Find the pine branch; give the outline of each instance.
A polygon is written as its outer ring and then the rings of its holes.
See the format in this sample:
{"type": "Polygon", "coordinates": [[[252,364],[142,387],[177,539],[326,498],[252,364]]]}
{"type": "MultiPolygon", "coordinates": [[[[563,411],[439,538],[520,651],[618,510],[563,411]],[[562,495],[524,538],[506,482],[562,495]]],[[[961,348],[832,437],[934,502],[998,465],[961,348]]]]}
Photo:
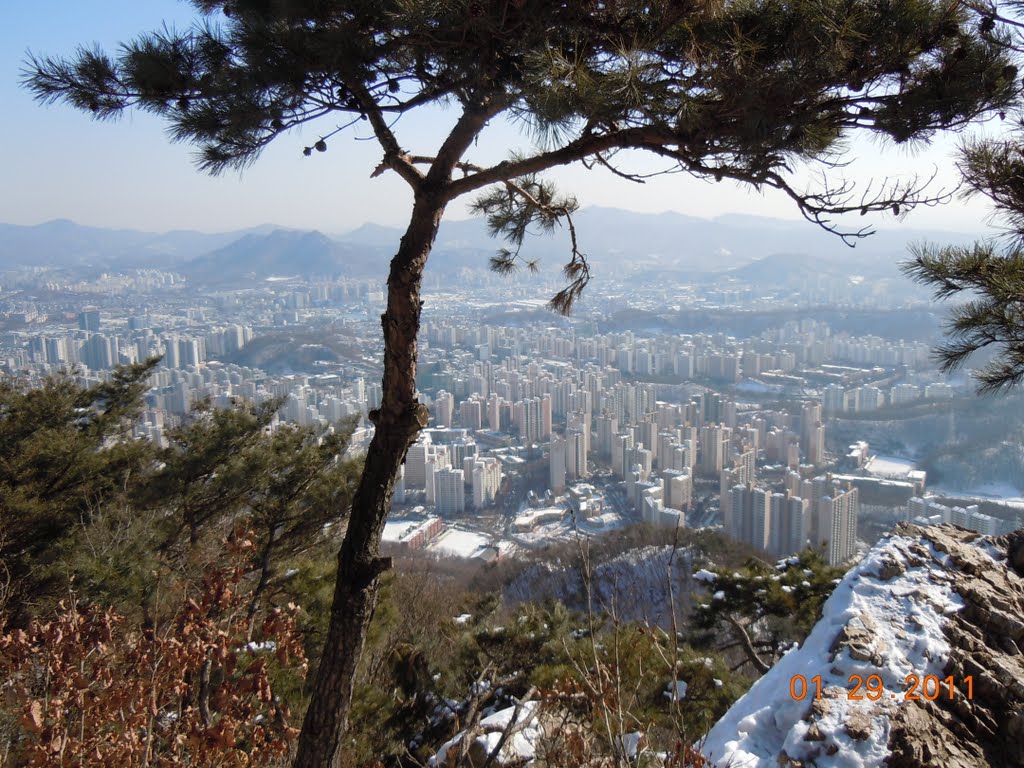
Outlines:
{"type": "Polygon", "coordinates": [[[952,309],[944,325],[947,340],[933,351],[941,371],[951,372],[964,368],[974,353],[993,346],[999,350],[993,360],[972,374],[978,383],[978,394],[995,394],[1009,390],[1024,381],[1024,253],[1014,250],[997,253],[991,243],[977,243],[972,246],[939,248],[920,245],[913,247],[914,259],[903,264],[901,270],[910,278],[933,289],[936,300],[967,299],[952,309]]]}

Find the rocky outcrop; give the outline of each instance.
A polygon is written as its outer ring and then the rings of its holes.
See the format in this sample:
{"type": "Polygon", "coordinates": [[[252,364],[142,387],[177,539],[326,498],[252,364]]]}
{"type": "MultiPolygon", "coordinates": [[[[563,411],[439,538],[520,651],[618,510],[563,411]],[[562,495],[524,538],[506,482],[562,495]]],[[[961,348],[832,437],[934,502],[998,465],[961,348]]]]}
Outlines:
{"type": "Polygon", "coordinates": [[[844,578],[823,608],[823,616],[801,648],[786,655],[739,700],[707,736],[702,748],[714,765],[735,768],[854,766],[861,768],[967,768],[1024,766],[1024,531],[995,539],[951,526],[921,527],[904,525],[873,548],[844,578]]]}
{"type": "Polygon", "coordinates": [[[989,540],[981,547],[975,545],[979,534],[946,526],[904,530],[917,533],[950,559],[944,571],[952,577],[952,587],[964,602],[964,608],[951,616],[943,631],[950,644],[950,654],[942,673],[943,679],[952,678],[961,695],[950,697],[944,693],[934,700],[909,701],[896,712],[890,726],[888,765],[894,768],[922,768],[939,765],[951,768],[973,768],[977,766],[1024,766],[1024,558],[1024,531],[989,540]],[[970,699],[962,682],[971,678],[970,699]],[[1000,563],[993,568],[992,556],[1000,563]]]}
{"type": "MultiPolygon", "coordinates": [[[[877,544],[841,581],[822,609],[822,617],[800,648],[786,653],[720,720],[698,746],[715,768],[944,768],[1024,768],[1024,531],[994,539],[951,526],[902,526],[877,544]]],[[[563,719],[545,715],[532,700],[492,712],[445,744],[431,761],[432,768],[471,768],[560,764],[548,758],[559,753],[559,737],[566,738],[563,719]]],[[[656,753],[650,752],[651,765],[661,765],[656,753]]],[[[630,756],[639,750],[623,743],[630,756]]]]}

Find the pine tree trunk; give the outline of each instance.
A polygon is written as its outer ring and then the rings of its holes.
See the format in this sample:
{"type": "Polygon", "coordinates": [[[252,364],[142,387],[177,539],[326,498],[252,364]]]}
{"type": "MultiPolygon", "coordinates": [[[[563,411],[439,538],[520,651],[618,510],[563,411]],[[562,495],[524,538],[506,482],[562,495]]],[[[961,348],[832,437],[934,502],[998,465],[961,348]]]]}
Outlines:
{"type": "Polygon", "coordinates": [[[376,607],[380,575],[390,567],[390,559],[380,557],[380,540],[389,510],[396,476],[410,445],[427,422],[427,409],[416,401],[417,335],[420,323],[422,274],[444,211],[445,201],[442,196],[421,190],[416,199],[411,219],[389,271],[387,309],[382,318],[385,345],[382,400],[380,409],[369,414],[376,427],[365,461],[365,465],[353,502],[348,526],[338,557],[338,569],[329,626],[309,706],[300,736],[294,768],[339,768],[343,738],[346,731],[356,673],[370,622],[376,607]]]}

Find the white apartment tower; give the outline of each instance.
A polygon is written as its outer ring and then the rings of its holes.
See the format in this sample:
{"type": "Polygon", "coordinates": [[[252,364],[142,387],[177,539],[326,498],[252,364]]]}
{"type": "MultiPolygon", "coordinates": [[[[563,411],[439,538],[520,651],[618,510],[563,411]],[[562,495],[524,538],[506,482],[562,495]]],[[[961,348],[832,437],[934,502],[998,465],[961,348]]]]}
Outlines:
{"type": "Polygon", "coordinates": [[[661,474],[663,486],[663,499],[666,507],[687,511],[692,503],[692,479],[689,469],[683,470],[662,470],[661,474]]]}
{"type": "Polygon", "coordinates": [[[725,531],[731,537],[749,544],[757,549],[768,550],[770,545],[772,520],[771,492],[762,488],[753,488],[743,485],[737,485],[728,492],[728,515],[725,521],[725,531]]]}
{"type": "Polygon", "coordinates": [[[801,413],[801,448],[807,462],[815,466],[821,465],[824,461],[824,427],[822,423],[822,407],[820,403],[812,401],[804,403],[801,413]]]}
{"type": "Polygon", "coordinates": [[[810,537],[810,503],[797,496],[787,493],[772,493],[771,504],[771,529],[769,549],[774,555],[781,557],[797,552],[808,546],[810,537]]]}
{"type": "Polygon", "coordinates": [[[435,472],[434,476],[436,491],[436,507],[438,514],[446,516],[456,516],[465,513],[464,471],[460,469],[454,470],[449,467],[445,467],[435,472]]]}
{"type": "Polygon", "coordinates": [[[844,491],[837,488],[832,489],[832,495],[823,496],[817,503],[816,513],[818,525],[817,530],[818,541],[825,544],[827,561],[831,565],[838,565],[851,559],[856,553],[856,535],[859,506],[858,490],[849,485],[844,491]]]}
{"type": "Polygon", "coordinates": [[[454,409],[454,398],[452,394],[442,390],[437,395],[434,400],[434,408],[435,422],[436,426],[452,428],[454,409]]]}
{"type": "Polygon", "coordinates": [[[702,472],[716,477],[720,475],[725,466],[728,447],[731,439],[731,429],[720,425],[705,425],[700,430],[700,450],[701,456],[700,465],[702,472]]]}
{"type": "Polygon", "coordinates": [[[565,446],[565,469],[568,476],[578,480],[589,476],[586,447],[587,443],[585,433],[579,429],[571,429],[566,433],[565,446]]]}
{"type": "Polygon", "coordinates": [[[502,477],[500,463],[496,458],[478,458],[473,462],[472,475],[472,481],[473,503],[474,507],[479,510],[493,505],[499,491],[502,477]]]}
{"type": "Polygon", "coordinates": [[[420,437],[407,451],[405,462],[405,482],[407,488],[416,489],[422,489],[426,487],[426,464],[428,452],[433,453],[433,445],[429,434],[421,433],[420,437]]]}

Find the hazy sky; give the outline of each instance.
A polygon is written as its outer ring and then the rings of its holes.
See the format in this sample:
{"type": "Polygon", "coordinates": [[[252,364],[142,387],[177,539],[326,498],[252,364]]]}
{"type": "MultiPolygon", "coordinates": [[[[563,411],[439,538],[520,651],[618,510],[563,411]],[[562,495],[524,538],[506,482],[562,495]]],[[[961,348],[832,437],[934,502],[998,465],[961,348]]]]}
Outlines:
{"type": "MultiPolygon", "coordinates": [[[[267,223],[341,233],[367,221],[397,226],[405,223],[411,198],[404,184],[391,174],[372,180],[368,177],[382,155],[366,131],[334,137],[327,152],[304,158],[300,150],[336,125],[330,122],[307,127],[307,133],[282,135],[249,171],[212,178],[195,170],[190,146],[169,143],[160,120],[137,112],[115,122],[99,123],[63,105],[44,107],[34,102],[18,84],[26,50],[45,55],[69,54],[79,45],[97,44],[114,51],[120,41],[167,23],[186,27],[195,16],[187,3],[169,0],[7,0],[0,29],[0,170],[0,222],[30,225],[61,217],[84,224],[160,231],[170,229],[228,230],[267,223]]],[[[672,210],[708,218],[727,211],[796,219],[798,215],[792,203],[778,192],[759,195],[727,182],[715,184],[674,174],[637,186],[603,171],[587,171],[579,167],[560,171],[554,176],[583,203],[653,212],[672,210]]],[[[942,183],[955,186],[956,177],[948,158],[956,140],[948,138],[926,151],[886,150],[875,141],[853,144],[857,162],[845,173],[864,180],[916,169],[928,176],[938,167],[942,183]]],[[[985,214],[982,204],[957,202],[939,209],[915,211],[906,221],[906,226],[983,231],[985,214]]],[[[455,115],[439,109],[419,118],[404,117],[395,129],[403,146],[416,153],[431,154],[455,115]]],[[[484,162],[502,160],[510,147],[528,142],[513,126],[502,124],[490,127],[468,159],[484,162]]],[[[659,166],[637,156],[630,167],[650,171],[659,166]]],[[[874,225],[893,227],[892,217],[878,216],[874,225]]],[[[464,217],[464,205],[450,207],[449,216],[464,217]]]]}

